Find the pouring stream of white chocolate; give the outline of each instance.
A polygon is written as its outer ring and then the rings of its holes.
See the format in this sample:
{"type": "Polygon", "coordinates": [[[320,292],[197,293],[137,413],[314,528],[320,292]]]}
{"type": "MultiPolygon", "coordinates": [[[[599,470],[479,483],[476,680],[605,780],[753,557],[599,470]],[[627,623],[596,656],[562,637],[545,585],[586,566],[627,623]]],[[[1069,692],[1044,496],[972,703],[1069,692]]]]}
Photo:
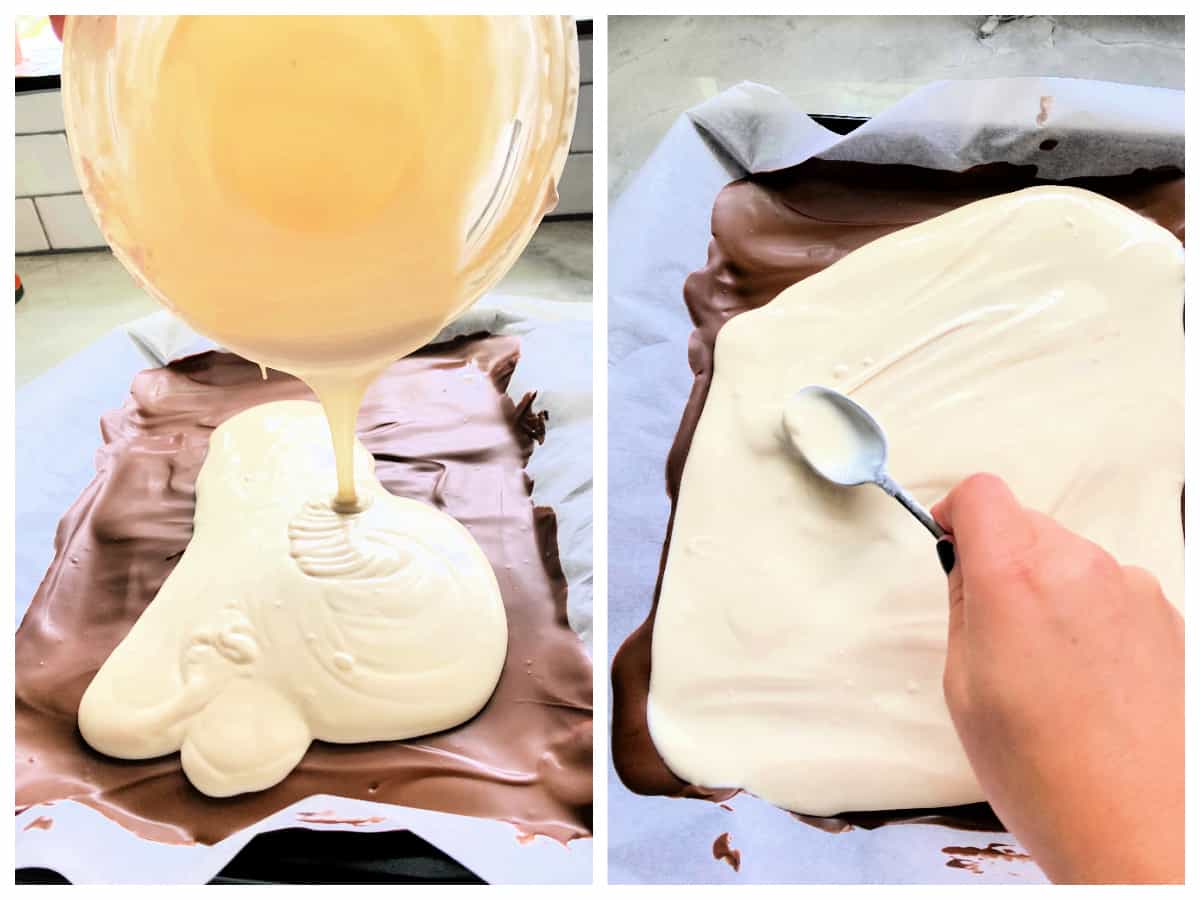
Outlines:
{"type": "Polygon", "coordinates": [[[1175,604],[1182,600],[1183,360],[1181,246],[1170,233],[1112,201],[1078,189],[1042,187],[988,199],[877,240],[784,292],[765,307],[730,319],[717,336],[713,379],[684,470],[653,635],[648,721],[656,748],[676,775],[699,786],[744,788],[783,808],[810,814],[955,805],[984,799],[947,716],[941,688],[946,632],[946,583],[928,535],[895,502],[874,487],[841,488],[824,483],[785,448],[780,414],[795,390],[809,383],[832,383],[869,409],[889,436],[891,474],[928,505],[975,470],[1006,477],[1022,501],[1103,545],[1123,563],[1149,568],[1175,604]]]}
{"type": "Polygon", "coordinates": [[[502,669],[507,645],[506,617],[496,578],[485,555],[460,523],[429,505],[390,495],[373,476],[373,459],[357,441],[353,447],[365,509],[350,516],[334,512],[327,501],[336,481],[327,428],[318,403],[292,401],[261,404],[232,417],[216,429],[196,485],[195,534],[156,597],[90,683],[79,708],[79,730],[92,747],[111,756],[142,760],[178,750],[188,779],[206,795],[225,796],[269,787],[288,775],[314,739],[340,743],[403,739],[449,728],[474,716],[489,699],[502,669]]]}

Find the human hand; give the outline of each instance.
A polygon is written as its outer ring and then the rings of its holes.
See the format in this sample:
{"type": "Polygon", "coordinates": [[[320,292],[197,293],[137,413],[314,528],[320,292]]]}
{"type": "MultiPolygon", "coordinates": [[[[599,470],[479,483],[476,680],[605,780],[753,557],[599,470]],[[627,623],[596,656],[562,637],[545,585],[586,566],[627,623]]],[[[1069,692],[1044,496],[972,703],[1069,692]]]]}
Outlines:
{"type": "Polygon", "coordinates": [[[1039,513],[1022,508],[1004,482],[993,475],[975,475],[958,484],[931,512],[953,536],[958,561],[949,574],[950,616],[944,691],[952,719],[978,780],[999,818],[1055,882],[1182,883],[1184,871],[1184,628],[1181,614],[1166,600],[1156,579],[1147,570],[1121,565],[1104,550],[1039,513]]]}

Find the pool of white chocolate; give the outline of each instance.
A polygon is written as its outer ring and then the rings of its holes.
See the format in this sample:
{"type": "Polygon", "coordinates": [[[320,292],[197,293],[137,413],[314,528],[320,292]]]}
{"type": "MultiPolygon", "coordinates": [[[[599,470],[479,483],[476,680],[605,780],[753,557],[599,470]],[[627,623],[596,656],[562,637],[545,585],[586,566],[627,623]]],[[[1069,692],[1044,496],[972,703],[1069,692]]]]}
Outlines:
{"type": "Polygon", "coordinates": [[[336,480],[327,422],[318,404],[302,400],[263,404],[234,416],[215,430],[196,486],[195,535],[161,590],[89,685],[79,709],[79,731],[94,749],[119,758],[144,759],[180,750],[185,775],[206,795],[225,796],[267,788],[285,778],[313,741],[352,742],[403,739],[447,729],[470,718],[485,705],[499,678],[507,646],[506,618],[495,575],[478,545],[457,521],[430,506],[390,495],[373,476],[373,459],[357,441],[355,471],[365,508],[359,514],[335,514],[329,507],[336,480]]]}
{"type": "Polygon", "coordinates": [[[984,799],[949,722],[941,690],[946,624],[946,583],[927,533],[893,500],[870,486],[843,489],[824,483],[789,453],[779,424],[784,406],[799,386],[828,383],[865,405],[889,436],[891,474],[927,505],[975,470],[1006,477],[1022,501],[1105,546],[1121,561],[1154,571],[1171,601],[1182,603],[1182,538],[1178,511],[1183,477],[1183,255],[1178,241],[1165,230],[1111,201],[1078,189],[1041,187],[981,201],[878,240],[723,326],[716,341],[714,376],[685,465],[653,634],[648,721],[654,744],[671,770],[693,785],[744,788],[783,808],[811,814],[956,805],[984,799]]]}

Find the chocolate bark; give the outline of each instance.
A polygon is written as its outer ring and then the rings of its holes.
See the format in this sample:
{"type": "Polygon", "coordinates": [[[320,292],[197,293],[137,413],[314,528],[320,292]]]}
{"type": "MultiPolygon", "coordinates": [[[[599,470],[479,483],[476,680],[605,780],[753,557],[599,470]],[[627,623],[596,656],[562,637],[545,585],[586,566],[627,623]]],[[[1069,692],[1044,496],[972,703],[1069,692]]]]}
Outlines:
{"type": "MultiPolygon", "coordinates": [[[[666,486],[672,509],[661,556],[658,578],[646,621],[628,636],[613,658],[613,763],[626,787],[639,794],[725,800],[738,791],[692,785],[676,777],[661,759],[649,735],[646,719],[653,627],[672,530],[681,477],[711,381],[716,337],[723,323],[740,313],[765,305],[786,288],[823,269],[872,240],[981,199],[1048,182],[1037,179],[1035,168],[993,164],[958,173],[910,167],[812,160],[788,169],[749,176],[725,187],[717,197],[712,216],[712,235],[706,266],[688,276],[682,292],[695,327],[689,341],[688,358],[696,379],[666,463],[666,486]]],[[[1184,240],[1184,175],[1176,169],[1164,169],[1114,177],[1074,179],[1063,183],[1100,193],[1153,220],[1184,240]]],[[[834,817],[795,816],[800,821],[835,833],[852,827],[873,828],[896,822],[930,822],[974,830],[999,831],[1004,828],[986,803],[951,808],[846,812],[834,817]]],[[[803,335],[797,335],[797,352],[803,352],[803,335]]]]}
{"type": "Polygon", "coordinates": [[[497,689],[481,713],[461,726],[416,740],[343,745],[315,742],[293,773],[270,790],[227,799],[206,798],[182,774],[177,754],[148,761],[122,761],[99,755],[83,742],[76,729],[76,709],[90,679],[155,595],[191,538],[196,482],[213,429],[235,413],[262,402],[314,398],[303,382],[274,370],[264,382],[257,366],[229,353],[206,353],[138,374],[126,405],[103,416],[95,478],[64,516],[57,530],[55,557],[16,635],[16,808],[70,798],[85,803],[149,840],[213,843],[309,795],[328,794],[509,821],[523,834],[544,834],[562,841],[591,835],[591,662],[583,644],[567,623],[567,585],[559,562],[554,512],[532,506],[525,464],[545,427],[529,396],[516,405],[503,393],[520,356],[517,338],[478,335],[426,348],[390,367],[367,392],[358,421],[359,438],[376,460],[376,473],[389,492],[432,504],[463,522],[488,556],[501,588],[509,625],[508,655],[497,689]]]}

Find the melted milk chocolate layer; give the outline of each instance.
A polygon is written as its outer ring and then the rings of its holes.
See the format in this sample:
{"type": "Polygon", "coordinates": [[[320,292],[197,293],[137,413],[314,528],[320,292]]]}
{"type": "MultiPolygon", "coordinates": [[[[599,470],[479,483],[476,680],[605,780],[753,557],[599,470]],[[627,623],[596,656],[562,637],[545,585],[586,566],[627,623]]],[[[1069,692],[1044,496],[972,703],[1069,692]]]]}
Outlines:
{"type": "Polygon", "coordinates": [[[525,464],[544,430],[528,399],[515,406],[503,393],[520,355],[516,338],[477,336],[427,348],[392,365],[369,390],[358,418],[358,437],[375,458],[377,475],[389,492],[432,504],[459,519],[483,549],[499,581],[510,629],[507,659],[495,693],[480,714],[459,727],[410,741],[339,745],[315,742],[290,776],[270,790],[223,800],[203,796],[183,777],[178,754],[136,763],[95,754],[78,736],[75,714],[92,676],[156,594],[192,536],[195,481],[215,426],[250,406],[276,400],[313,399],[304,383],[276,371],[264,382],[257,366],[231,354],[207,353],[137,375],[125,407],[104,415],[96,476],[57,528],[56,555],[16,635],[16,808],[69,798],[88,804],[144,837],[159,841],[212,843],[312,794],[329,794],[510,821],[523,833],[548,835],[563,841],[591,834],[591,663],[583,645],[566,621],[566,582],[559,563],[553,510],[532,507],[525,464]]]}
{"type": "MultiPolygon", "coordinates": [[[[724,800],[736,790],[714,790],[684,782],[668,769],[651,741],[646,721],[653,626],[683,469],[710,385],[716,336],[723,323],[740,313],[763,306],[789,286],[825,268],[870,241],[980,199],[1040,184],[1032,169],[999,164],[956,173],[917,168],[812,160],[790,169],[748,177],[728,185],[717,197],[712,218],[712,236],[706,265],[688,278],[683,292],[695,329],[689,341],[689,361],[696,378],[666,465],[667,490],[672,506],[653,602],[646,621],[627,638],[613,660],[613,762],[624,784],[636,793],[724,800]]],[[[1184,238],[1184,177],[1176,170],[1064,181],[1111,198],[1184,238]]],[[[977,830],[1004,829],[985,803],[960,807],[843,813],[834,817],[794,816],[805,823],[834,832],[854,827],[875,828],[896,822],[930,822],[977,830]]]]}

